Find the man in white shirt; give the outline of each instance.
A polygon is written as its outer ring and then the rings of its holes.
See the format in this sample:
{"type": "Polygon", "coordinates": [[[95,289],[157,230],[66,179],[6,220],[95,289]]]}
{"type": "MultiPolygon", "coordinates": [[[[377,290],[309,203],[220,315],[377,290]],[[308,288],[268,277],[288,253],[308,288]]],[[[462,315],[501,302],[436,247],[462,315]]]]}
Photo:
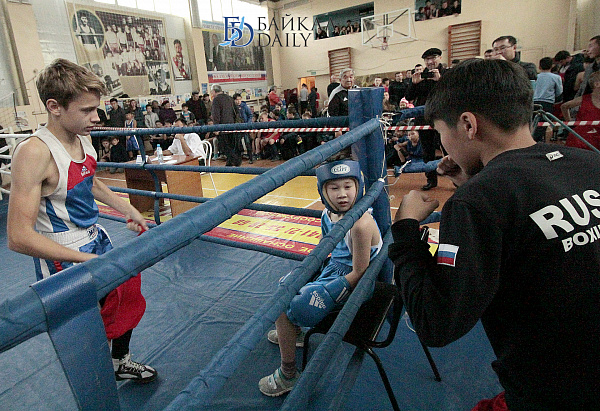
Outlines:
{"type": "Polygon", "coordinates": [[[303,115],[306,110],[308,107],[308,96],[309,94],[307,85],[303,83],[300,92],[300,115],[303,115]]]}
{"type": "MultiPolygon", "coordinates": [[[[165,155],[174,155],[201,156],[203,153],[201,145],[202,143],[200,137],[195,133],[189,133],[187,134],[176,134],[172,144],[169,148],[162,153],[165,155]]],[[[174,127],[184,127],[184,121],[179,117],[173,124],[174,127]]]]}

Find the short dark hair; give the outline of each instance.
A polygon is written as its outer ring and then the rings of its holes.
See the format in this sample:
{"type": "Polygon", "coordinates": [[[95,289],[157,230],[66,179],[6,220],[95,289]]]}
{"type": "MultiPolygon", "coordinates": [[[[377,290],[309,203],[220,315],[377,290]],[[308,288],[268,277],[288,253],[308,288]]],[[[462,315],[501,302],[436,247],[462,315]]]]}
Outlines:
{"type": "Polygon", "coordinates": [[[508,41],[510,44],[512,46],[517,44],[517,39],[513,36],[507,35],[505,36],[501,36],[496,39],[492,42],[492,45],[497,42],[508,40],[508,41]]]}
{"type": "Polygon", "coordinates": [[[236,97],[241,97],[241,94],[239,93],[234,93],[232,97],[234,100],[238,98],[236,97]]]}
{"type": "Polygon", "coordinates": [[[114,102],[118,102],[118,100],[117,99],[113,97],[113,99],[112,97],[109,101],[111,104],[114,100],[114,102]]]}
{"type": "Polygon", "coordinates": [[[539,65],[540,69],[545,70],[550,70],[552,67],[553,63],[553,59],[549,57],[544,57],[539,61],[539,65]]]}
{"type": "Polygon", "coordinates": [[[569,52],[565,50],[564,50],[557,52],[554,58],[554,61],[561,61],[566,59],[571,56],[569,52]]]}
{"type": "Polygon", "coordinates": [[[181,108],[185,107],[189,108],[188,104],[184,103],[183,103],[181,107],[183,107],[181,108]]]}
{"type": "Polygon", "coordinates": [[[485,50],[484,54],[487,53],[493,53],[493,49],[489,49],[485,50]]]}
{"type": "Polygon", "coordinates": [[[173,43],[174,45],[177,44],[181,45],[181,41],[179,39],[175,39],[173,43]]]}
{"type": "Polygon", "coordinates": [[[596,43],[600,45],[600,35],[598,35],[593,37],[589,40],[591,41],[594,40],[596,43]]]}
{"type": "Polygon", "coordinates": [[[529,123],[532,117],[533,99],[533,90],[525,70],[518,64],[503,60],[468,59],[459,64],[443,75],[430,94],[426,104],[425,115],[427,121],[431,123],[435,120],[442,120],[451,128],[455,128],[460,115],[465,112],[470,112],[481,115],[503,131],[509,132],[529,123]]]}

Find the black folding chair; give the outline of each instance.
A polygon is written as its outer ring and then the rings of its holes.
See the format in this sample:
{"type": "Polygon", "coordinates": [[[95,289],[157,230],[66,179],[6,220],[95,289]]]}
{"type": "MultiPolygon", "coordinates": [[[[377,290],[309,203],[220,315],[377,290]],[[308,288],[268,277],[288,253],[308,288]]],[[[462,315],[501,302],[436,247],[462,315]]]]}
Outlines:
{"type": "MultiPolygon", "coordinates": [[[[399,410],[394,393],[380,358],[372,349],[388,347],[394,339],[398,324],[402,316],[403,304],[398,289],[395,285],[376,281],[373,297],[362,305],[352,323],[343,340],[366,352],[374,360],[394,410],[399,410]],[[378,342],[378,336],[388,316],[391,309],[390,326],[386,339],[378,342]]],[[[314,327],[307,331],[304,339],[303,360],[303,369],[307,362],[308,349],[310,336],[316,333],[326,334],[337,317],[338,312],[333,312],[326,317],[314,327]]],[[[434,374],[436,381],[441,381],[441,377],[434,361],[427,347],[420,342],[434,374]]]]}
{"type": "MultiPolygon", "coordinates": [[[[394,410],[399,410],[394,393],[380,358],[373,350],[373,348],[384,348],[391,344],[395,336],[403,311],[403,303],[398,288],[395,284],[376,282],[372,298],[364,303],[358,311],[343,340],[366,352],[374,360],[394,410]],[[387,337],[383,340],[378,342],[377,338],[388,316],[390,325],[387,337]]],[[[309,340],[311,335],[317,333],[326,334],[335,321],[339,312],[332,312],[314,327],[307,331],[304,341],[302,369],[306,365],[308,352],[309,340]]],[[[441,382],[441,377],[434,361],[427,347],[419,340],[432,370],[436,381],[441,382]]],[[[423,236],[427,239],[427,230],[423,231],[423,236]]]]}

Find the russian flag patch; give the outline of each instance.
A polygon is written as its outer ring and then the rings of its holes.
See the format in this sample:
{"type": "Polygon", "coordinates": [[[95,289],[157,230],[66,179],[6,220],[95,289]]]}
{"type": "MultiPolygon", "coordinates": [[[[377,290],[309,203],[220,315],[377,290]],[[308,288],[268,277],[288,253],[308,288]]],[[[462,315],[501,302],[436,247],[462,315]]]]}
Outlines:
{"type": "Polygon", "coordinates": [[[437,263],[454,267],[455,266],[456,258],[459,247],[454,245],[446,244],[439,244],[437,255],[437,263]]]}

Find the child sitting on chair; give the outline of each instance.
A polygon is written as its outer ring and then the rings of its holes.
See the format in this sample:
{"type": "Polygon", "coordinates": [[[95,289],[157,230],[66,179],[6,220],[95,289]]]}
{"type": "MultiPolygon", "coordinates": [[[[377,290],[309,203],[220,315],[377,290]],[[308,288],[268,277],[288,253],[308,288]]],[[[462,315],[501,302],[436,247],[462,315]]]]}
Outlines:
{"type": "MultiPolygon", "coordinates": [[[[305,285],[292,300],[287,311],[276,320],[276,330],[271,330],[268,334],[268,340],[280,346],[281,366],[272,374],[261,379],[259,383],[259,390],[265,395],[274,397],[289,392],[294,386],[300,375],[296,367],[295,348],[303,346],[303,334],[300,327],[313,327],[334,309],[340,309],[347,299],[352,289],[356,286],[372,260],[379,252],[383,243],[378,227],[369,210],[357,220],[341,242],[337,244],[331,254],[331,258],[316,280],[305,285]]],[[[322,165],[316,171],[318,188],[322,201],[326,208],[323,212],[321,220],[322,238],[331,230],[333,225],[343,217],[363,195],[364,181],[358,162],[350,160],[340,160],[322,165]]]]}

